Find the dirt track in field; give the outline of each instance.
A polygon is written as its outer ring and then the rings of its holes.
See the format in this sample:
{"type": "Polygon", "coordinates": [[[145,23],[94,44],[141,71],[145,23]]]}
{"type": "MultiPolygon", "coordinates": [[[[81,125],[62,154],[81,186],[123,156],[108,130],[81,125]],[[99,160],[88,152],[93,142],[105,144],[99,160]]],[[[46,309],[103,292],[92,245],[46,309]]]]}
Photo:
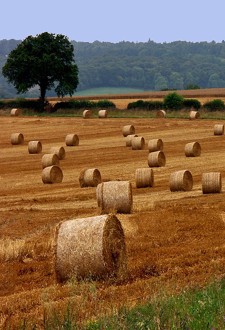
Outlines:
{"type": "Polygon", "coordinates": [[[25,318],[42,329],[43,311],[61,310],[62,314],[69,301],[79,320],[87,320],[98,315],[106,313],[122,305],[133,306],[166,291],[177,292],[185,287],[202,285],[225,275],[225,204],[224,191],[220,194],[202,195],[201,178],[203,172],[220,171],[225,185],[225,136],[213,136],[213,127],[218,121],[207,120],[157,119],[103,119],[18,117],[0,116],[0,249],[0,329],[9,324],[16,324],[25,318]],[[133,188],[133,212],[128,215],[118,215],[124,229],[126,239],[128,263],[128,276],[124,281],[109,280],[104,282],[56,284],[54,271],[53,236],[55,226],[61,221],[82,217],[99,215],[100,211],[97,206],[95,188],[80,188],[78,179],[82,168],[98,168],[101,173],[103,181],[116,180],[130,180],[133,188]],[[137,134],[145,138],[146,144],[150,138],[161,138],[164,143],[164,150],[166,157],[166,167],[154,168],[155,186],[152,188],[135,188],[135,168],[148,167],[147,161],[148,151],[146,146],[144,150],[132,150],[126,147],[121,127],[128,124],[134,124],[137,134]],[[41,156],[49,151],[51,146],[64,146],[66,151],[66,158],[60,162],[64,176],[62,184],[44,185],[41,179],[41,156]],[[194,181],[193,189],[188,192],[169,192],[169,178],[171,173],[180,169],[187,169],[191,171],[194,181]],[[197,140],[201,144],[202,152],[200,157],[188,158],[184,155],[184,144],[197,140]],[[29,140],[41,140],[43,147],[41,154],[34,155],[28,154],[27,145],[29,140]],[[78,147],[65,147],[65,137],[69,133],[77,133],[81,142],[78,147]],[[23,145],[11,146],[10,137],[13,132],[22,132],[26,141],[23,145]]]}

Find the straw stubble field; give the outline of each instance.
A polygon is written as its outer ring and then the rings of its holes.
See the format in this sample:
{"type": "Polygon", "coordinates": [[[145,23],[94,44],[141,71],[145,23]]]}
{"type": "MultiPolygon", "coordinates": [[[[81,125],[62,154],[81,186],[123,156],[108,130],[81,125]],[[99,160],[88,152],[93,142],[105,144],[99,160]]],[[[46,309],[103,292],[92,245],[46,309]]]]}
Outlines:
{"type": "Polygon", "coordinates": [[[201,179],[203,172],[220,172],[225,186],[225,136],[213,136],[215,120],[161,119],[124,119],[112,118],[102,119],[17,117],[1,116],[0,149],[0,297],[0,329],[10,323],[15,325],[25,319],[41,328],[43,324],[43,313],[50,313],[55,310],[64,313],[66,306],[70,303],[78,321],[89,320],[100,315],[111,312],[121,305],[131,306],[153,298],[166,290],[175,293],[187,287],[202,285],[225,275],[225,209],[224,188],[220,194],[202,194],[201,179]],[[100,172],[103,181],[116,180],[131,181],[133,196],[133,209],[131,214],[117,214],[125,232],[128,272],[125,279],[78,283],[74,280],[64,284],[57,284],[54,269],[54,230],[59,222],[71,219],[90,217],[100,214],[96,199],[96,187],[80,188],[79,175],[84,168],[97,168],[100,172]],[[147,144],[149,139],[163,139],[166,161],[165,167],[154,168],[154,187],[135,188],[135,172],[137,168],[148,167],[148,153],[147,144]],[[59,161],[63,173],[63,182],[56,184],[43,184],[41,177],[42,168],[41,157],[54,146],[64,146],[66,153],[65,159],[59,161]],[[193,175],[193,190],[184,192],[171,192],[169,188],[169,179],[172,172],[188,169],[193,175]],[[123,125],[134,125],[137,134],[144,137],[146,144],[144,150],[133,150],[127,147],[122,132],[123,125]],[[202,149],[200,157],[185,157],[184,148],[186,144],[198,140],[202,149]],[[39,140],[42,144],[42,153],[29,155],[27,146],[29,140],[39,140]],[[24,145],[10,145],[10,135],[20,131],[24,136],[24,145]],[[65,146],[65,136],[71,133],[77,134],[79,138],[79,146],[65,146]]]}

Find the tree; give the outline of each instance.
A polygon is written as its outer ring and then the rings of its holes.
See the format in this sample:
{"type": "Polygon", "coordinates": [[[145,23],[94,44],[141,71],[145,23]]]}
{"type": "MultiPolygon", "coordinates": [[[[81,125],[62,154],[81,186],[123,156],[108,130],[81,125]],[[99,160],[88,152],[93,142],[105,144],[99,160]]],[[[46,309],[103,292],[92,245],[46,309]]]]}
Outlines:
{"type": "Polygon", "coordinates": [[[38,85],[40,89],[40,99],[41,109],[43,110],[45,103],[46,91],[54,88],[55,91],[58,97],[63,97],[68,94],[71,96],[76,89],[79,81],[78,78],[78,68],[74,60],[74,47],[64,35],[56,35],[45,32],[34,37],[30,35],[13,50],[10,53],[5,64],[2,69],[2,73],[7,80],[14,85],[17,90],[17,93],[24,93],[34,86],[38,85]]]}
{"type": "Polygon", "coordinates": [[[184,98],[180,95],[174,92],[175,93],[170,93],[165,96],[164,101],[164,106],[166,109],[170,109],[177,110],[181,109],[183,105],[184,98]]]}

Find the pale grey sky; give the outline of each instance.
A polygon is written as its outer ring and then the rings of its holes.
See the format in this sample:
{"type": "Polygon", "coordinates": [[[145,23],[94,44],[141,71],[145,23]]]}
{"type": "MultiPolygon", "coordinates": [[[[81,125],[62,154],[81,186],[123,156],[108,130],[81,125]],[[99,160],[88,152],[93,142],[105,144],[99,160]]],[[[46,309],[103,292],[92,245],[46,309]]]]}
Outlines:
{"type": "Polygon", "coordinates": [[[213,41],[220,42],[225,39],[225,21],[224,17],[225,5],[225,0],[190,0],[186,1],[178,0],[95,0],[66,0],[62,1],[54,0],[40,0],[36,1],[26,0],[3,0],[0,6],[1,11],[0,26],[0,40],[5,39],[10,39],[23,40],[29,35],[35,35],[46,32],[66,35],[70,40],[92,42],[96,40],[110,42],[130,41],[137,42],[145,42],[150,39],[156,42],[168,42],[180,40],[185,41],[213,41]]]}

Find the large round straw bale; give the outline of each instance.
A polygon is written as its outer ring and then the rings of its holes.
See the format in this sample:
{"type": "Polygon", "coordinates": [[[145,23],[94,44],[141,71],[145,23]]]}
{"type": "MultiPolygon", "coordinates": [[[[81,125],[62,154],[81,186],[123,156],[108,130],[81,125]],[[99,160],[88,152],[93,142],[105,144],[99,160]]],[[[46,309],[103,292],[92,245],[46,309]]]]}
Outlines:
{"type": "Polygon", "coordinates": [[[60,160],[61,160],[65,158],[65,149],[62,145],[61,147],[54,146],[50,148],[50,153],[55,153],[58,157],[60,160]]]}
{"type": "Polygon", "coordinates": [[[131,134],[129,135],[128,135],[125,137],[126,147],[131,147],[132,145],[132,139],[133,137],[137,137],[139,135],[135,134],[131,134]]]}
{"type": "Polygon", "coordinates": [[[92,111],[90,110],[84,110],[83,113],[83,118],[90,118],[92,115],[92,111]]]}
{"type": "Polygon", "coordinates": [[[161,167],[165,166],[166,162],[166,158],[164,152],[162,151],[153,151],[155,152],[150,152],[148,155],[148,163],[149,167],[161,167]]]}
{"type": "Polygon", "coordinates": [[[11,143],[12,145],[16,145],[23,144],[24,142],[24,137],[22,133],[12,133],[11,136],[11,143]]]}
{"type": "Polygon", "coordinates": [[[78,146],[79,144],[79,139],[78,135],[74,134],[68,134],[66,137],[65,142],[67,146],[78,146]]]}
{"type": "Polygon", "coordinates": [[[63,175],[62,171],[60,167],[56,165],[52,165],[52,166],[45,167],[42,171],[42,179],[43,183],[48,184],[57,183],[61,183],[63,179],[63,175]]]}
{"type": "Polygon", "coordinates": [[[21,110],[16,108],[11,109],[11,113],[10,111],[11,116],[19,116],[21,114],[21,110]]]}
{"type": "Polygon", "coordinates": [[[144,149],[145,145],[145,141],[144,137],[138,136],[134,136],[131,140],[132,151],[133,150],[139,150],[144,149]]]}
{"type": "Polygon", "coordinates": [[[189,191],[192,189],[193,185],[193,178],[191,172],[188,170],[181,170],[179,171],[178,171],[171,173],[169,183],[170,189],[172,192],[175,191],[189,191]]]}
{"type": "Polygon", "coordinates": [[[200,113],[197,111],[191,110],[189,114],[189,119],[196,119],[200,118],[200,113]]]}
{"type": "Polygon", "coordinates": [[[215,124],[214,127],[214,135],[224,135],[224,124],[215,124]]]}
{"type": "Polygon", "coordinates": [[[138,168],[140,169],[136,169],[135,174],[136,187],[138,188],[149,187],[153,187],[154,185],[154,174],[152,169],[150,168],[138,168]]]}
{"type": "Polygon", "coordinates": [[[42,143],[39,141],[29,141],[28,144],[28,151],[30,154],[34,154],[41,153],[42,149],[42,143]]]}
{"type": "Polygon", "coordinates": [[[42,157],[42,168],[48,167],[54,165],[59,165],[59,158],[56,154],[52,153],[53,154],[44,154],[42,157]]]}
{"type": "Polygon", "coordinates": [[[56,277],[59,282],[65,281],[71,278],[91,280],[112,277],[123,277],[126,273],[127,266],[126,259],[126,248],[124,232],[120,222],[115,215],[103,215],[91,217],[74,219],[62,222],[56,227],[55,240],[55,267],[56,277]]]}
{"type": "Polygon", "coordinates": [[[156,117],[159,118],[165,118],[166,116],[166,111],[164,110],[158,110],[156,113],[156,117]]]}
{"type": "Polygon", "coordinates": [[[197,157],[201,155],[201,146],[198,141],[197,143],[195,140],[195,142],[191,142],[186,144],[185,147],[185,156],[188,157],[197,157]]]}
{"type": "Polygon", "coordinates": [[[123,125],[122,132],[124,137],[125,137],[132,134],[132,135],[135,134],[135,127],[132,125],[125,125],[124,127],[123,125]]]}
{"type": "Polygon", "coordinates": [[[106,110],[99,110],[98,115],[99,118],[107,118],[108,116],[108,111],[106,110]]]}
{"type": "Polygon", "coordinates": [[[220,193],[222,188],[222,184],[221,173],[219,172],[210,172],[208,173],[203,173],[202,176],[202,190],[203,194],[214,193],[220,193]]]}
{"type": "Polygon", "coordinates": [[[85,169],[81,171],[79,178],[80,187],[97,187],[98,184],[102,182],[101,177],[100,171],[96,168],[92,168],[90,169],[85,169]]]}
{"type": "Polygon", "coordinates": [[[132,187],[130,181],[110,181],[108,182],[103,182],[98,185],[96,191],[97,202],[99,207],[100,207],[102,212],[107,213],[130,213],[132,208],[133,201],[132,192],[132,187]]]}
{"type": "Polygon", "coordinates": [[[161,150],[162,152],[164,144],[163,143],[162,139],[152,139],[148,141],[148,148],[149,152],[159,151],[161,150]]]}

